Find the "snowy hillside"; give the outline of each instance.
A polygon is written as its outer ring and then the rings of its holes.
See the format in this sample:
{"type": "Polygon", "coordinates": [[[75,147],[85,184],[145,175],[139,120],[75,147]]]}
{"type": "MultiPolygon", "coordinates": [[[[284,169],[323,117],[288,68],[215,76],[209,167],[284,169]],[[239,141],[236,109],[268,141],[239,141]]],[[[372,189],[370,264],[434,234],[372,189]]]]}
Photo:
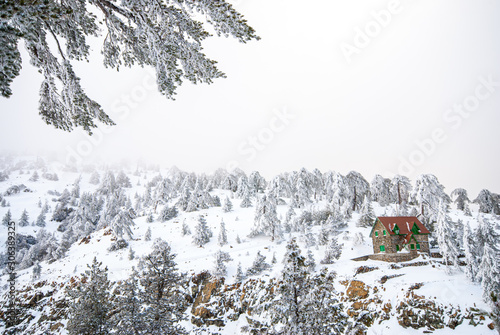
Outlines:
{"type": "Polygon", "coordinates": [[[127,334],[124,322],[129,319],[145,320],[139,333],[165,333],[167,328],[194,334],[288,333],[319,334],[420,334],[424,331],[435,334],[498,334],[499,304],[489,296],[500,288],[499,249],[500,197],[484,189],[476,198],[461,189],[446,193],[435,176],[423,175],[413,182],[399,175],[390,180],[377,176],[370,184],[358,173],[352,172],[345,176],[333,172],[305,171],[285,173],[266,181],[257,171],[247,175],[242,171],[217,171],[212,175],[196,175],[173,168],[167,169],[139,165],[134,167],[96,166],[69,167],[40,158],[26,157],[2,157],[0,161],[0,217],[2,221],[0,244],[6,246],[2,255],[1,297],[2,301],[1,330],[8,334],[77,334],[78,316],[87,315],[90,319],[93,312],[82,310],[85,299],[77,295],[78,287],[89,287],[98,276],[82,279],[81,275],[95,259],[107,268],[106,303],[102,304],[106,333],[127,334]],[[370,231],[376,216],[394,216],[398,215],[418,216],[431,230],[432,256],[424,254],[409,262],[393,263],[372,260],[356,261],[352,259],[373,253],[370,231]],[[181,299],[166,304],[172,325],[159,325],[151,321],[163,300],[154,301],[148,292],[161,277],[154,277],[153,259],[170,247],[178,272],[163,273],[164,278],[178,278],[166,284],[176,288],[161,299],[181,299]],[[8,273],[8,223],[16,222],[16,321],[8,311],[10,283],[8,273]],[[135,277],[138,293],[131,300],[125,299],[135,277]],[[140,307],[127,315],[132,300],[140,307]],[[291,300],[292,287],[297,296],[291,300]]]}

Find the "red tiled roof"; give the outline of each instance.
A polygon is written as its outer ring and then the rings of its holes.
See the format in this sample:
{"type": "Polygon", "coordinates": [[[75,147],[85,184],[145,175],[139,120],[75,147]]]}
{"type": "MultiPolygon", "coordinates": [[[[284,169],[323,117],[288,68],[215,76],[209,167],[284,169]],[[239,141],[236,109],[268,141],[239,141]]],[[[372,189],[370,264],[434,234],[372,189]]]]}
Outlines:
{"type": "Polygon", "coordinates": [[[404,244],[408,244],[409,243],[411,238],[413,234],[412,232],[411,232],[407,234],[404,240],[404,244]]]}
{"type": "Polygon", "coordinates": [[[396,225],[396,223],[399,228],[399,234],[407,235],[408,242],[411,235],[411,230],[414,223],[416,224],[419,229],[419,233],[424,234],[430,234],[430,232],[416,217],[412,217],[377,217],[391,235],[395,235],[393,230],[396,225]]]}

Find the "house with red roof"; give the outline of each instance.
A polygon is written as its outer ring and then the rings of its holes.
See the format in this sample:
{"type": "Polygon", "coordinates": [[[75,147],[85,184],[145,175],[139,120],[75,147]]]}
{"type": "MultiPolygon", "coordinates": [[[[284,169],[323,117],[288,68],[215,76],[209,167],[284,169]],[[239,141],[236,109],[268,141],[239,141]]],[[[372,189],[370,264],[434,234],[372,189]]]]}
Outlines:
{"type": "Polygon", "coordinates": [[[430,232],[415,216],[410,217],[377,217],[370,233],[373,243],[374,254],[381,253],[390,253],[409,252],[413,253],[422,252],[428,253],[429,249],[428,236],[430,232]]]}

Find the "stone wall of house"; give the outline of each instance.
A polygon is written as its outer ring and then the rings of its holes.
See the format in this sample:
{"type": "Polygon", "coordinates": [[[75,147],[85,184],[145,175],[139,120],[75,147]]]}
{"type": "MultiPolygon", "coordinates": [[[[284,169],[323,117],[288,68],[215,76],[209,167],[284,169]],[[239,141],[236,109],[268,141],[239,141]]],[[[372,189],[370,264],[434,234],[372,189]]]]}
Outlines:
{"type": "Polygon", "coordinates": [[[373,260],[377,260],[389,262],[404,262],[412,260],[416,258],[421,254],[416,252],[405,253],[407,252],[403,253],[381,253],[370,255],[368,255],[368,258],[373,260]]]}
{"type": "Polygon", "coordinates": [[[429,251],[428,235],[420,235],[416,234],[414,235],[413,235],[417,241],[420,245],[420,250],[418,251],[428,253],[429,251]]]}
{"type": "Polygon", "coordinates": [[[389,232],[387,230],[386,232],[386,236],[383,235],[383,230],[384,232],[385,228],[380,222],[377,222],[373,230],[372,234],[372,238],[373,250],[375,254],[381,252],[380,250],[380,246],[383,245],[385,246],[385,252],[390,253],[396,252],[395,244],[392,237],[391,237],[389,232]],[[378,232],[378,236],[376,237],[374,232],[378,232]]]}

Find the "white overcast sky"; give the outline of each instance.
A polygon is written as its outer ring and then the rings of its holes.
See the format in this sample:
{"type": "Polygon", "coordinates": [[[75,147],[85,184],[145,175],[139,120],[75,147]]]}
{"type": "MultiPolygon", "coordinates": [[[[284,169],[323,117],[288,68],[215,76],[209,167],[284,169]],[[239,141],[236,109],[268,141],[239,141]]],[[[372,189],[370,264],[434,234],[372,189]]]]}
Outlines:
{"type": "Polygon", "coordinates": [[[151,87],[152,77],[148,71],[141,69],[114,71],[101,66],[100,43],[95,43],[90,61],[75,66],[90,97],[99,102],[118,124],[111,130],[98,130],[92,139],[79,130],[69,134],[53,129],[42,122],[37,112],[38,92],[41,78],[25,57],[22,72],[13,84],[14,95],[9,99],[0,98],[0,152],[36,153],[40,150],[58,155],[61,160],[76,159],[84,161],[127,159],[132,162],[137,159],[197,172],[210,172],[219,167],[238,166],[246,171],[259,170],[267,177],[304,167],[308,169],[333,170],[345,174],[352,170],[360,171],[370,182],[376,173],[389,177],[401,172],[414,180],[420,173],[434,173],[450,193],[456,187],[465,187],[473,198],[482,187],[500,193],[500,130],[500,40],[500,2],[492,0],[359,1],[233,0],[236,8],[243,13],[263,40],[244,45],[231,39],[215,38],[206,41],[205,51],[229,77],[208,85],[185,85],[179,90],[176,102],[167,100],[151,87]],[[453,106],[467,104],[471,112],[458,113],[453,106]],[[344,51],[359,46],[348,60],[344,51]],[[364,39],[358,31],[367,31],[371,35],[364,39]],[[378,13],[384,25],[377,23],[374,13],[378,13]],[[380,14],[392,9],[391,17],[380,14]]]}

